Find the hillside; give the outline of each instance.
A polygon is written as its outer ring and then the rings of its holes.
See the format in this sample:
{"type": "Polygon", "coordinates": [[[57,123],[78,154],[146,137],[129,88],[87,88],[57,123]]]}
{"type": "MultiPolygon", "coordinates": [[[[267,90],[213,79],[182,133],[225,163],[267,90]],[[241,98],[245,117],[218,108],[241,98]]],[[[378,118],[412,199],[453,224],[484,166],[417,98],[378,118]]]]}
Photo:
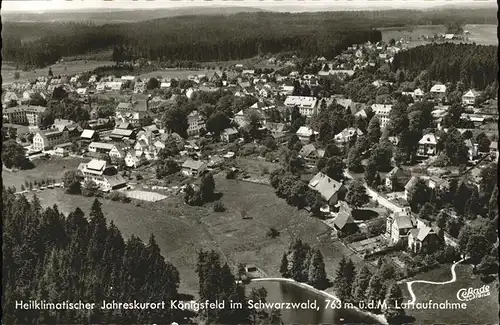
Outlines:
{"type": "Polygon", "coordinates": [[[245,12],[261,12],[266,10],[262,9],[249,7],[198,7],[176,8],[131,10],[123,9],[117,10],[107,9],[91,9],[76,11],[56,11],[39,13],[31,12],[12,12],[2,13],[2,20],[5,22],[44,23],[57,22],[89,22],[100,25],[101,24],[118,23],[135,22],[161,18],[192,15],[227,15],[245,12]]]}

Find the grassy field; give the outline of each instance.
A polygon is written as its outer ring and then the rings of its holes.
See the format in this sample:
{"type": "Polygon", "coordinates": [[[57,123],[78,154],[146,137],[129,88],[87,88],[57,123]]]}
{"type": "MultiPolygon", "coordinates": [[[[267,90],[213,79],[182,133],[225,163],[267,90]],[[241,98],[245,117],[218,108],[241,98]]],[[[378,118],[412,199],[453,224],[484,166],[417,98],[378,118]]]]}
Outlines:
{"type": "MultiPolygon", "coordinates": [[[[101,66],[113,65],[114,63],[110,61],[84,61],[81,60],[77,61],[63,62],[56,64],[50,66],[54,75],[69,75],[81,73],[92,70],[101,66]]],[[[2,85],[14,83],[13,82],[17,80],[14,77],[15,72],[18,71],[21,77],[16,81],[25,81],[33,79],[40,76],[47,76],[48,74],[49,67],[41,69],[36,69],[29,71],[23,71],[20,69],[16,69],[14,66],[6,64],[2,64],[2,85]]]]}
{"type": "MultiPolygon", "coordinates": [[[[440,35],[446,32],[446,29],[444,25],[428,25],[424,26],[414,26],[403,28],[382,28],[382,39],[386,42],[393,38],[397,40],[401,38],[408,40],[411,40],[408,47],[413,47],[421,45],[429,44],[429,42],[417,39],[422,35],[429,36],[436,34],[440,35]]],[[[470,31],[469,39],[469,43],[476,42],[476,44],[491,45],[498,45],[496,25],[465,25],[464,30],[470,31]]]]}
{"type": "Polygon", "coordinates": [[[497,25],[466,25],[463,29],[470,31],[469,42],[476,42],[476,44],[493,45],[498,45],[497,30],[497,25]]]}
{"type": "MultiPolygon", "coordinates": [[[[336,267],[343,255],[353,255],[350,251],[339,242],[330,239],[330,229],[319,220],[308,217],[307,213],[287,205],[285,201],[277,198],[271,187],[228,179],[216,174],[216,191],[223,194],[221,199],[227,210],[221,213],[214,213],[210,203],[202,207],[193,207],[185,205],[180,197],[172,197],[159,202],[142,202],[139,207],[133,203],[126,204],[102,199],[103,209],[108,219],[117,225],[126,238],[134,234],[147,241],[150,235],[154,234],[164,256],[171,261],[181,272],[181,292],[197,294],[198,281],[194,269],[196,262],[196,254],[199,249],[213,249],[219,251],[221,255],[231,266],[235,266],[238,262],[255,264],[269,276],[279,276],[279,265],[282,255],[292,240],[300,238],[312,246],[320,247],[324,255],[327,272],[333,278],[336,267]],[[280,236],[274,239],[267,237],[266,233],[271,226],[280,231],[280,236]],[[242,213],[246,215],[246,219],[242,219],[242,213]]],[[[79,207],[88,212],[93,199],[80,196],[67,195],[60,189],[42,191],[37,194],[45,206],[57,204],[62,212],[68,213],[79,207]]]]}
{"type": "Polygon", "coordinates": [[[64,173],[68,170],[76,170],[78,166],[81,162],[88,162],[90,159],[85,159],[70,157],[61,158],[63,157],[52,156],[49,160],[38,159],[32,160],[35,166],[34,169],[17,171],[13,172],[2,170],[2,181],[5,186],[15,186],[17,190],[27,181],[36,181],[49,178],[60,181],[64,173]]]}
{"type": "MultiPolygon", "coordinates": [[[[456,324],[460,323],[481,324],[499,324],[498,294],[497,281],[489,283],[490,289],[490,296],[480,298],[467,302],[467,309],[463,310],[417,310],[407,311],[407,313],[416,318],[419,322],[425,324],[432,324],[438,322],[456,324]]],[[[456,268],[457,278],[456,282],[444,285],[437,285],[418,283],[413,284],[412,288],[417,298],[417,302],[426,302],[432,299],[434,302],[441,303],[447,300],[452,303],[458,302],[457,295],[458,290],[465,288],[480,288],[485,284],[480,280],[479,276],[472,274],[472,266],[459,264],[456,268]]],[[[446,266],[416,276],[413,280],[445,281],[451,278],[450,266],[446,266]]],[[[405,298],[412,300],[407,290],[406,284],[402,285],[405,298]]]]}

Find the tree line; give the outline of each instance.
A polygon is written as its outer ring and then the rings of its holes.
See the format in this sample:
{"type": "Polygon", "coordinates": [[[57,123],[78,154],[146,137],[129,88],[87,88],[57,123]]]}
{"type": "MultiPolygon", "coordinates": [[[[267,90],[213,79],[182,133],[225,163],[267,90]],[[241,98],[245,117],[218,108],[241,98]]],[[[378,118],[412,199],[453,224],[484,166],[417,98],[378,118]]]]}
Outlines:
{"type": "Polygon", "coordinates": [[[28,296],[38,300],[55,301],[93,301],[99,304],[103,300],[132,301],[167,301],[178,298],[179,271],[160,254],[160,250],[153,235],[145,245],[137,236],[131,236],[127,241],[112,222],[108,224],[99,201],[95,199],[87,217],[81,209],[77,208],[66,217],[59,210],[57,205],[43,209],[36,195],[30,202],[24,195],[14,195],[13,190],[4,188],[2,214],[4,218],[4,265],[3,269],[4,311],[5,322],[13,323],[114,322],[154,322],[179,320],[181,316],[169,308],[158,310],[144,310],[140,312],[129,310],[114,310],[104,311],[96,308],[90,312],[82,310],[23,310],[15,308],[15,301],[26,300],[28,296]]]}
{"type": "Polygon", "coordinates": [[[406,51],[402,51],[396,54],[392,66],[392,70],[404,69],[417,74],[424,70],[427,71],[429,79],[443,82],[450,82],[454,84],[460,81],[464,84],[466,88],[475,88],[478,90],[483,90],[489,85],[496,81],[498,68],[497,47],[472,44],[465,44],[446,43],[442,44],[430,44],[413,48],[406,51]]]}

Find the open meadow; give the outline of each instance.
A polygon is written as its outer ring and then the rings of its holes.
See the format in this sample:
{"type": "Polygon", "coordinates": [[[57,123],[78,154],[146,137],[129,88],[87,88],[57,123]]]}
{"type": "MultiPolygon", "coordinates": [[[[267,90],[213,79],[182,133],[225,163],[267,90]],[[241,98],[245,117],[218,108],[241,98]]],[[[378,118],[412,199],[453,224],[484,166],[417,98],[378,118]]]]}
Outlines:
{"type": "MultiPolygon", "coordinates": [[[[290,206],[283,200],[276,197],[272,188],[268,186],[233,180],[227,180],[221,175],[215,175],[216,191],[222,193],[221,200],[226,208],[225,212],[213,213],[213,202],[201,207],[194,207],[184,204],[182,197],[173,196],[158,202],[124,203],[101,199],[103,209],[109,221],[113,221],[127,238],[134,234],[146,242],[150,235],[154,234],[164,256],[176,266],[181,273],[181,292],[196,295],[198,286],[197,276],[194,271],[197,257],[197,252],[201,249],[213,249],[220,252],[222,258],[235,268],[238,262],[255,264],[269,276],[279,276],[279,265],[282,255],[287,249],[291,241],[298,238],[321,249],[325,257],[326,270],[332,278],[337,265],[343,255],[353,255],[350,251],[337,240],[330,239],[330,229],[319,220],[309,217],[307,213],[290,206]],[[276,239],[268,237],[267,232],[272,226],[281,233],[276,239]]],[[[60,210],[66,214],[79,207],[85,212],[89,211],[93,198],[65,194],[62,189],[39,191],[37,195],[44,206],[58,205],[60,210]]],[[[360,261],[353,256],[356,262],[360,261]]]]}
{"type": "MultiPolygon", "coordinates": [[[[415,47],[421,45],[429,44],[430,42],[419,40],[419,37],[424,36],[431,36],[435,34],[439,35],[445,33],[446,29],[444,25],[422,25],[420,26],[394,27],[388,28],[381,28],[382,34],[382,41],[387,42],[393,38],[396,40],[403,38],[409,42],[409,47],[415,47]]],[[[497,32],[497,25],[465,25],[463,29],[469,31],[469,43],[475,42],[476,44],[489,45],[498,45],[497,32]]],[[[465,41],[454,41],[459,43],[465,41]]]]}
{"type": "Polygon", "coordinates": [[[65,172],[69,170],[76,170],[80,163],[89,161],[89,159],[70,157],[66,157],[64,158],[56,156],[52,156],[48,159],[37,159],[31,160],[35,166],[33,169],[14,171],[2,170],[2,182],[5,187],[14,186],[19,192],[21,185],[25,184],[26,181],[31,182],[45,180],[48,178],[55,180],[56,182],[60,182],[65,172]]]}
{"type": "Polygon", "coordinates": [[[23,71],[9,64],[2,64],[2,85],[11,84],[15,81],[23,81],[33,80],[41,76],[47,76],[50,66],[54,75],[71,75],[93,70],[102,66],[114,65],[114,63],[110,61],[100,61],[80,60],[75,61],[62,62],[40,69],[35,69],[28,71],[23,71]],[[15,72],[18,71],[20,76],[17,80],[15,78],[15,72]]]}
{"type": "MultiPolygon", "coordinates": [[[[464,310],[456,309],[442,310],[432,309],[407,311],[407,314],[415,317],[422,324],[432,324],[439,319],[441,323],[457,324],[462,323],[466,320],[471,324],[499,324],[498,295],[498,279],[488,284],[490,288],[490,296],[478,298],[467,302],[467,308],[464,310]]],[[[481,288],[485,283],[481,281],[480,276],[472,274],[472,265],[462,264],[458,264],[456,268],[457,279],[456,282],[440,285],[421,283],[414,283],[412,287],[418,302],[427,302],[430,300],[437,303],[443,303],[447,300],[451,303],[457,303],[461,302],[457,298],[457,292],[461,289],[466,289],[470,288],[477,289],[481,288]]],[[[420,274],[409,280],[448,281],[452,276],[449,266],[445,266],[420,274]]],[[[402,283],[401,287],[406,300],[412,300],[407,288],[406,283],[402,283]]]]}

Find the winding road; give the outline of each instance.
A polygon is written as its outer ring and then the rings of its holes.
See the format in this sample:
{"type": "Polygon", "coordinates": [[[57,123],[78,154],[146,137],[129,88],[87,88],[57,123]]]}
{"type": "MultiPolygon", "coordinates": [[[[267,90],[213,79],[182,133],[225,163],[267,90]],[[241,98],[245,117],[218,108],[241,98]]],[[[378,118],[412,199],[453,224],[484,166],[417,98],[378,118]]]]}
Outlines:
{"type": "Polygon", "coordinates": [[[407,284],[408,290],[412,298],[411,303],[415,303],[416,299],[416,297],[413,291],[412,286],[414,283],[420,283],[431,284],[442,285],[452,283],[456,281],[456,274],[455,269],[456,265],[457,265],[465,260],[465,258],[462,258],[462,259],[454,263],[451,267],[452,279],[448,281],[442,282],[438,282],[422,280],[409,281],[407,284]]]}

